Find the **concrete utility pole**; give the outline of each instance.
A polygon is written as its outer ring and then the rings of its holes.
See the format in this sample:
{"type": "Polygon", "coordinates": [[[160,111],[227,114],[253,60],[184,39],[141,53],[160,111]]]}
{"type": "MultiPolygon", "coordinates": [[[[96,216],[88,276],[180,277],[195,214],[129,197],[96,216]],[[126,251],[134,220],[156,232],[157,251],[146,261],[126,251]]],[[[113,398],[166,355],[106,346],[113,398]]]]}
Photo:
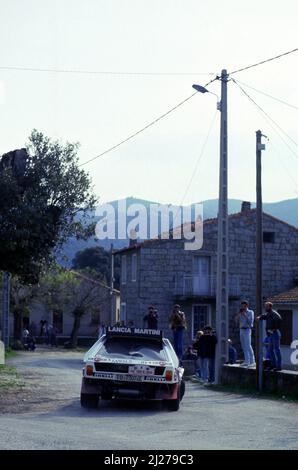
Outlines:
{"type": "Polygon", "coordinates": [[[10,319],[10,314],[9,316],[10,310],[10,275],[8,272],[4,272],[3,275],[3,281],[2,314],[2,339],[6,349],[9,347],[10,329],[9,321],[10,319]]]}
{"type": "Polygon", "coordinates": [[[228,251],[229,240],[228,227],[228,141],[227,118],[227,89],[228,75],[225,69],[221,72],[221,99],[220,108],[221,114],[220,137],[220,159],[219,182],[218,230],[217,259],[217,278],[216,301],[216,330],[218,342],[217,349],[215,369],[215,377],[216,383],[220,383],[221,377],[221,368],[223,363],[227,362],[228,358],[229,317],[229,274],[228,251]]]}
{"type": "MultiPolygon", "coordinates": [[[[262,269],[263,265],[262,252],[263,243],[262,210],[262,193],[261,154],[262,150],[265,150],[265,146],[262,142],[262,133],[259,129],[256,133],[256,197],[257,201],[256,210],[256,315],[261,315],[263,306],[262,291],[262,269]]],[[[256,381],[257,389],[261,391],[263,387],[263,335],[262,322],[256,322],[256,336],[255,340],[256,358],[256,381]]]]}

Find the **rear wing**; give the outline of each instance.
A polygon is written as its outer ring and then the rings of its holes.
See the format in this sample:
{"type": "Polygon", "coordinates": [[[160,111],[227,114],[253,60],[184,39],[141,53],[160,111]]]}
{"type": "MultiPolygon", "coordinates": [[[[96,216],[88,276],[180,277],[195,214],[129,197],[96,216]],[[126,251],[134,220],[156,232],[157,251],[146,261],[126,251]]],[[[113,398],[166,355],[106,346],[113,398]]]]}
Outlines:
{"type": "Polygon", "coordinates": [[[107,338],[112,337],[131,337],[146,338],[155,339],[161,341],[163,340],[163,334],[162,330],[156,329],[141,328],[133,327],[108,327],[106,333],[107,338]]]}

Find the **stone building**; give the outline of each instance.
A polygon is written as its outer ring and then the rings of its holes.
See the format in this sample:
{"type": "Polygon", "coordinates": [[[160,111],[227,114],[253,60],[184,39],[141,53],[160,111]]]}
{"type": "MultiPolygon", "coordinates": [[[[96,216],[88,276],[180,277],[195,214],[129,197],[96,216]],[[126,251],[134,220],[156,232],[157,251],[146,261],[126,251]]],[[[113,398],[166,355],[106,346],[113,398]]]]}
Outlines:
{"type": "MultiPolygon", "coordinates": [[[[186,314],[188,325],[186,342],[190,344],[197,330],[207,323],[215,327],[217,249],[217,219],[208,219],[203,223],[203,247],[196,251],[185,251],[184,240],[172,239],[168,240],[154,239],[130,246],[118,251],[121,258],[121,294],[120,319],[126,323],[132,320],[137,327],[143,325],[143,318],[150,303],[154,304],[159,314],[159,326],[171,337],[168,324],[168,319],[174,303],[179,303],[186,314]]],[[[256,209],[250,209],[249,203],[243,203],[241,212],[229,216],[229,285],[230,337],[238,344],[238,329],[233,320],[239,308],[240,299],[248,299],[253,310],[255,305],[255,275],[256,209]]],[[[267,298],[294,287],[298,274],[298,229],[284,222],[264,213],[263,218],[263,297],[267,298]]]]}

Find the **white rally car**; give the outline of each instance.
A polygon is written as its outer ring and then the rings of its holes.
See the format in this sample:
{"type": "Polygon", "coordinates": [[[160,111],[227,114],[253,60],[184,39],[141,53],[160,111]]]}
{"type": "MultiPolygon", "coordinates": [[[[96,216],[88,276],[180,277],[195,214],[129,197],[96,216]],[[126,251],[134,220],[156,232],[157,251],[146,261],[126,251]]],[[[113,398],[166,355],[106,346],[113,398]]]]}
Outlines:
{"type": "Polygon", "coordinates": [[[120,398],[154,400],[164,400],[170,410],[177,411],[185,390],[185,383],[183,379],[184,369],[179,366],[179,361],[169,340],[165,338],[160,330],[153,330],[140,328],[118,327],[109,327],[105,335],[100,338],[85,355],[81,392],[81,406],[91,408],[97,408],[99,398],[109,400],[113,398],[120,398]]]}

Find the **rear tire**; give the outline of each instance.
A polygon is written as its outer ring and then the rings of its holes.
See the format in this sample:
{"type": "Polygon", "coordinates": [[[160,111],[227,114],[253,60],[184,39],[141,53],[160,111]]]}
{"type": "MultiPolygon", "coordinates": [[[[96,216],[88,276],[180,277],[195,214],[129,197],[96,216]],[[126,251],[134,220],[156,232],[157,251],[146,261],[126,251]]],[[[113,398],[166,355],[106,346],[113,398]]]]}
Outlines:
{"type": "Polygon", "coordinates": [[[81,406],[84,408],[94,409],[97,408],[99,399],[99,395],[95,394],[87,394],[81,393],[81,400],[80,398],[81,406]]]}
{"type": "Polygon", "coordinates": [[[180,401],[181,401],[184,395],[185,391],[185,382],[183,379],[180,385],[180,401]]]}
{"type": "Polygon", "coordinates": [[[180,406],[181,395],[182,391],[184,395],[185,383],[183,389],[182,383],[178,385],[177,396],[177,398],[169,400],[167,400],[167,406],[170,411],[178,411],[180,406]]]}

